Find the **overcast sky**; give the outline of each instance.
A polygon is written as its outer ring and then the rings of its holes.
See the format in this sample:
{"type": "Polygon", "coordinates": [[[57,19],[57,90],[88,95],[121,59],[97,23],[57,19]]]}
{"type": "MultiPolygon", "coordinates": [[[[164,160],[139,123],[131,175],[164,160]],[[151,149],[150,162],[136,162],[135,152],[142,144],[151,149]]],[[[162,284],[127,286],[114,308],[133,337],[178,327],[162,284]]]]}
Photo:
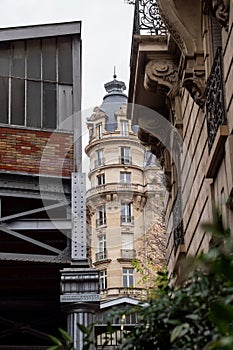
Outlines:
{"type": "Polygon", "coordinates": [[[86,110],[100,105],[105,92],[103,84],[112,80],[114,64],[116,66],[118,79],[123,80],[128,88],[129,80],[129,72],[130,50],[132,36],[133,14],[133,6],[125,3],[125,0],[0,0],[0,27],[21,26],[21,25],[63,22],[81,20],[82,22],[82,41],[83,45],[82,62],[82,110],[86,110]]]}

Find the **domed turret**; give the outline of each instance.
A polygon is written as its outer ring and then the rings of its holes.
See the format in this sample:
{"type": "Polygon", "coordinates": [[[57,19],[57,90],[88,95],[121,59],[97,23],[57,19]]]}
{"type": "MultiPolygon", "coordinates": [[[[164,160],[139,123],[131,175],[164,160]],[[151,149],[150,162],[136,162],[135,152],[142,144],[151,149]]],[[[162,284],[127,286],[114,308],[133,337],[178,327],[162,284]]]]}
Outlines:
{"type": "Polygon", "coordinates": [[[115,131],[117,128],[117,122],[115,114],[115,112],[119,110],[122,105],[127,103],[127,96],[123,92],[126,88],[125,83],[121,81],[116,80],[116,74],[113,75],[114,80],[111,81],[105,84],[104,86],[107,92],[108,93],[104,96],[102,104],[101,103],[100,110],[101,110],[106,114],[106,118],[105,127],[106,131],[115,131]]]}

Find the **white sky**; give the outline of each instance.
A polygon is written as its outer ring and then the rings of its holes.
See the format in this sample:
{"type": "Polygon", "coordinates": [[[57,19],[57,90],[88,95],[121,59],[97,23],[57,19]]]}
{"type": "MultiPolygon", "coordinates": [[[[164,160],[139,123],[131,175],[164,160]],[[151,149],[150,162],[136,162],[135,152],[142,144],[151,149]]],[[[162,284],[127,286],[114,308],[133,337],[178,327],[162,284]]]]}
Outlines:
{"type": "Polygon", "coordinates": [[[133,6],[124,3],[124,0],[0,0],[0,27],[6,27],[33,24],[51,23],[82,20],[82,43],[83,47],[82,58],[82,110],[93,109],[93,107],[100,105],[105,94],[104,83],[112,80],[114,64],[116,66],[118,79],[123,80],[128,88],[129,80],[129,68],[133,21],[133,6]]]}

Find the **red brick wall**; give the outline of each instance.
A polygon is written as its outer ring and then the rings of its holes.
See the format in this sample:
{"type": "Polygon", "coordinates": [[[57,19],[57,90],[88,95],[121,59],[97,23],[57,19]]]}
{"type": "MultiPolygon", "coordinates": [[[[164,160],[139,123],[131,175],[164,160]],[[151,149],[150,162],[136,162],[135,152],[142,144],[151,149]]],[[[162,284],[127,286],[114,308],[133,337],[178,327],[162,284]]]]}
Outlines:
{"type": "Polygon", "coordinates": [[[56,176],[69,176],[73,170],[73,135],[66,133],[54,133],[43,131],[27,130],[12,128],[0,127],[0,171],[4,170],[5,171],[36,174],[44,174],[56,176]]]}

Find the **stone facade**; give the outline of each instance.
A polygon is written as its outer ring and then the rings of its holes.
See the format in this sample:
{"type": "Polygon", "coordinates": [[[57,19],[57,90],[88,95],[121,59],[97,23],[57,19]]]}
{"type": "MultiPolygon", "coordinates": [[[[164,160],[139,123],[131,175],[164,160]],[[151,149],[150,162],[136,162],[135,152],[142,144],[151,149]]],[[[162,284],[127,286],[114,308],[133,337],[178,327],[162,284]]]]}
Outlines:
{"type": "MultiPolygon", "coordinates": [[[[233,129],[232,106],[232,94],[233,90],[232,77],[232,27],[233,1],[179,1],[165,0],[153,5],[158,7],[167,32],[161,31],[154,35],[144,35],[137,31],[133,38],[132,49],[129,103],[151,108],[147,120],[138,112],[137,121],[140,127],[139,134],[141,141],[159,156],[167,179],[167,193],[165,197],[165,214],[167,230],[167,260],[169,272],[178,271],[179,258],[189,254],[195,255],[202,251],[208,250],[211,240],[210,235],[203,230],[201,223],[212,220],[214,207],[219,206],[222,210],[225,222],[232,230],[233,224],[232,199],[233,188],[232,175],[232,133],[233,129]],[[167,138],[162,137],[165,133],[167,138]]],[[[147,6],[151,6],[152,2],[147,3],[142,1],[144,14],[147,6]]],[[[159,22],[152,15],[151,22],[155,27],[159,22]]],[[[137,20],[140,27],[140,16],[137,20]]]]}
{"type": "Polygon", "coordinates": [[[89,143],[85,149],[90,161],[90,167],[89,176],[91,187],[87,192],[87,207],[89,230],[90,255],[93,265],[100,271],[100,283],[102,300],[108,300],[122,296],[128,296],[141,299],[145,294],[146,285],[141,282],[142,276],[133,267],[132,262],[139,258],[139,253],[142,249],[146,250],[145,239],[146,232],[150,227],[156,215],[153,209],[153,201],[158,200],[157,195],[160,199],[163,188],[160,167],[156,165],[154,156],[145,152],[145,148],[138,140],[135,128],[131,126],[131,122],[127,119],[126,110],[126,97],[122,92],[124,84],[115,79],[111,82],[105,85],[108,92],[100,108],[95,108],[93,113],[87,122],[90,135],[89,143]]]}

